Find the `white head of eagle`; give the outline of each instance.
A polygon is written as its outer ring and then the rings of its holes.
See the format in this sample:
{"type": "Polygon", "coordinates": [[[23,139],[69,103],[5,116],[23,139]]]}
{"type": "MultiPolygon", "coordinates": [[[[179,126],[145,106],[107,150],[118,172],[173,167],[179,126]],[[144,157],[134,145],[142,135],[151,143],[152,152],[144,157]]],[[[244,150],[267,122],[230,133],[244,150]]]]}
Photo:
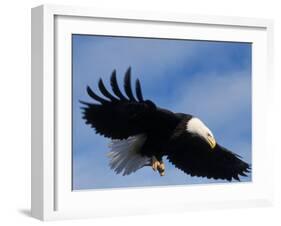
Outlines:
{"type": "Polygon", "coordinates": [[[136,79],[134,96],[131,85],[131,67],[125,72],[124,83],[125,96],[117,84],[116,71],[113,71],[110,79],[110,83],[113,93],[109,92],[104,85],[102,79],[99,80],[98,85],[100,91],[104,97],[99,96],[89,87],[87,87],[87,94],[96,102],[90,102],[80,101],[83,105],[83,118],[85,122],[95,129],[96,133],[112,140],[108,156],[110,160],[110,167],[118,174],[128,175],[140,169],[145,166],[151,166],[154,171],[158,171],[162,177],[165,171],[165,166],[162,157],[166,157],[173,165],[191,176],[205,177],[216,179],[222,179],[230,181],[233,179],[240,180],[239,176],[247,176],[246,173],[250,172],[250,165],[242,160],[240,156],[228,150],[217,143],[211,130],[199,119],[191,115],[182,113],[176,113],[159,107],[151,100],[143,98],[140,81],[136,79]]]}
{"type": "Polygon", "coordinates": [[[216,145],[216,141],[213,134],[207,126],[199,119],[195,117],[193,117],[187,122],[186,126],[186,130],[191,133],[199,136],[205,140],[205,141],[209,143],[212,149],[214,149],[216,145]]]}

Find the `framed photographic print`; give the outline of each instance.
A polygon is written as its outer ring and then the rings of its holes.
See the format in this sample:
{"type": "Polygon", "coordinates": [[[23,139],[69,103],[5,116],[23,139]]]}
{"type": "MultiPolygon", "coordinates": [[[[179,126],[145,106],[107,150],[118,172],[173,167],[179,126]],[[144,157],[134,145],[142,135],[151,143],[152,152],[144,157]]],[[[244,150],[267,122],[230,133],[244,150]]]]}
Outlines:
{"type": "Polygon", "coordinates": [[[44,220],[179,211],[195,209],[266,205],[272,203],[272,178],[267,176],[272,169],[272,151],[267,140],[268,126],[267,118],[270,113],[271,86],[273,81],[272,69],[272,24],[271,20],[245,18],[160,14],[137,12],[104,11],[86,8],[45,5],[32,9],[32,216],[44,220]]]}

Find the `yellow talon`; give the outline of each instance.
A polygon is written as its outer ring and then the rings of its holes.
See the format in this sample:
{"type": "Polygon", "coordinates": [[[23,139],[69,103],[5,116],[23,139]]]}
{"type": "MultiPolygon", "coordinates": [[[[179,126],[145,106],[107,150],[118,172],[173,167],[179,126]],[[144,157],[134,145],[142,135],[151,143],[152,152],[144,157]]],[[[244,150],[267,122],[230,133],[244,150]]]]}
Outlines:
{"type": "Polygon", "coordinates": [[[164,171],[165,173],[165,166],[163,161],[161,161],[158,167],[158,171],[160,175],[160,176],[164,176],[165,175],[164,171]]]}
{"type": "Polygon", "coordinates": [[[161,161],[159,165],[159,169],[158,170],[164,171],[165,169],[165,167],[164,162],[161,161]]]}
{"type": "Polygon", "coordinates": [[[155,171],[157,170],[159,172],[160,176],[164,176],[165,166],[163,161],[159,162],[156,158],[156,157],[153,156],[151,162],[152,169],[155,171]]]}
{"type": "Polygon", "coordinates": [[[155,172],[157,170],[160,164],[160,163],[153,155],[152,160],[152,168],[155,172]]]}

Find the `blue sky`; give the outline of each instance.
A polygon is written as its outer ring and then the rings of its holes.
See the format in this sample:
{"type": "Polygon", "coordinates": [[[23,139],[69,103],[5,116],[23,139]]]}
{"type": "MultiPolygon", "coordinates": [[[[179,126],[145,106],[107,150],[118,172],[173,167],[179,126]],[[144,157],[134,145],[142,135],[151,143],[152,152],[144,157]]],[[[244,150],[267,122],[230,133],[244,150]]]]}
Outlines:
{"type": "MultiPolygon", "coordinates": [[[[94,130],[84,123],[81,116],[81,105],[77,100],[92,101],[86,92],[86,85],[90,86],[98,93],[97,84],[98,80],[101,76],[109,90],[109,78],[113,69],[117,69],[117,78],[121,87],[124,74],[128,67],[132,66],[132,79],[140,78],[144,99],[150,99],[159,106],[177,112],[189,113],[198,117],[207,124],[216,137],[217,142],[238,154],[246,161],[251,164],[251,44],[247,43],[221,42],[136,38],[83,35],[73,35],[72,41],[73,45],[73,189],[96,189],[141,186],[152,186],[217,183],[225,181],[193,177],[185,174],[165,160],[166,170],[165,176],[161,177],[149,167],[145,167],[128,176],[117,175],[109,168],[107,155],[109,139],[96,135],[94,130]]],[[[242,181],[251,181],[251,174],[247,177],[241,177],[242,181]]]]}

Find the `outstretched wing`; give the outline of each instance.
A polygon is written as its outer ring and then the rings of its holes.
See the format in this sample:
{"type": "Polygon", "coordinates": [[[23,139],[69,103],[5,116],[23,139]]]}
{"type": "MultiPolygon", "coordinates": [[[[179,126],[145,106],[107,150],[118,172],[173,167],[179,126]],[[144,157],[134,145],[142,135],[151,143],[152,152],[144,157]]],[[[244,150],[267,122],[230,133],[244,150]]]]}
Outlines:
{"type": "Polygon", "coordinates": [[[98,85],[99,89],[105,98],[99,96],[92,91],[90,87],[87,87],[87,91],[89,96],[99,103],[88,103],[83,101],[79,101],[85,105],[82,107],[83,111],[83,117],[88,124],[95,129],[97,133],[113,139],[126,139],[130,136],[133,136],[141,133],[145,133],[150,128],[154,121],[154,119],[161,118],[167,118],[166,115],[173,116],[170,114],[157,108],[155,104],[152,101],[143,99],[140,83],[138,79],[136,81],[136,99],[131,88],[131,69],[129,68],[126,73],[124,79],[124,88],[126,96],[121,92],[117,83],[116,75],[116,71],[113,71],[110,82],[114,95],[107,90],[104,85],[102,79],[100,79],[98,85]]]}
{"type": "Polygon", "coordinates": [[[232,179],[239,180],[239,176],[246,176],[245,173],[249,172],[250,168],[249,164],[241,160],[239,156],[223,147],[217,144],[215,148],[211,149],[209,145],[203,140],[197,136],[192,136],[186,132],[184,132],[178,136],[173,138],[169,146],[169,150],[167,156],[168,160],[172,163],[178,168],[188,174],[192,176],[204,177],[218,179],[225,179],[231,181],[232,179]]]}

